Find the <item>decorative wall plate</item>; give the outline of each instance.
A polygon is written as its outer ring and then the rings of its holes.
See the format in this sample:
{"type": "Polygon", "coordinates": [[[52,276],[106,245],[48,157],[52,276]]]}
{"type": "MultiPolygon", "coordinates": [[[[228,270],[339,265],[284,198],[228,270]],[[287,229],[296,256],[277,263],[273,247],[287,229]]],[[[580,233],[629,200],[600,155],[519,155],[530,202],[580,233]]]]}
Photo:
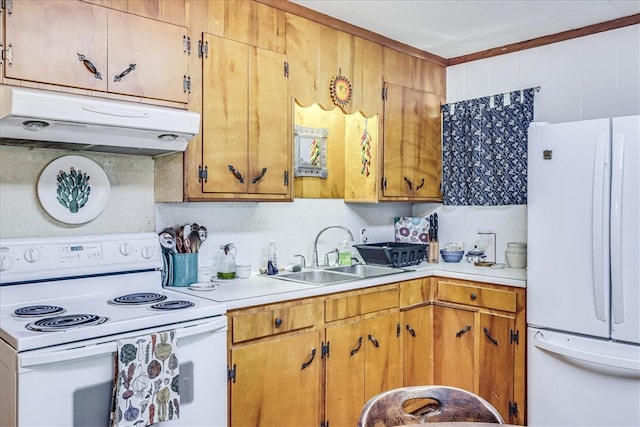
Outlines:
{"type": "Polygon", "coordinates": [[[350,102],[352,95],[352,86],[348,78],[344,76],[339,75],[332,78],[330,85],[330,90],[331,96],[333,101],[337,106],[344,107],[350,102]]]}
{"type": "Polygon", "coordinates": [[[110,183],[104,170],[95,162],[85,157],[72,155],[55,159],[44,168],[38,180],[37,189],[39,201],[47,213],[57,220],[69,224],[80,224],[88,222],[94,219],[104,210],[108,203],[110,195],[110,183]]]}

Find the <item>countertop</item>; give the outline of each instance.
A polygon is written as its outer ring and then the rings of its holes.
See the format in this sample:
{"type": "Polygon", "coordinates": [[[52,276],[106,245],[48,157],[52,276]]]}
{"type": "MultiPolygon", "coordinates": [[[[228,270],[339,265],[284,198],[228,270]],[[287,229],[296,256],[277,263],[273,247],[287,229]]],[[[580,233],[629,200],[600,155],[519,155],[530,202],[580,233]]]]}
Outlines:
{"type": "Polygon", "coordinates": [[[408,267],[406,272],[322,286],[304,284],[277,279],[272,276],[261,275],[254,273],[247,279],[235,279],[227,281],[214,280],[215,287],[210,290],[192,290],[187,287],[171,287],[171,289],[177,291],[223,303],[229,310],[296,299],[311,297],[393,283],[408,280],[435,276],[452,278],[525,288],[526,284],[526,269],[478,267],[470,263],[465,262],[455,263],[428,263],[424,262],[419,265],[408,267]]]}

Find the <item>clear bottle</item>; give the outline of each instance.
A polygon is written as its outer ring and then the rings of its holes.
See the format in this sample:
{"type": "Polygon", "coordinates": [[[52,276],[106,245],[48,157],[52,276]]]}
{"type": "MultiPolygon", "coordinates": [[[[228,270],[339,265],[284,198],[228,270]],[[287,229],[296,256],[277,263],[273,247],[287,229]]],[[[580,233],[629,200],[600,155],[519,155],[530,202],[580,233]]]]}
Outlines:
{"type": "Polygon", "coordinates": [[[339,251],[339,265],[346,266],[351,265],[352,261],[352,252],[351,245],[347,238],[345,238],[339,251]]]}
{"type": "Polygon", "coordinates": [[[275,242],[271,241],[269,244],[269,248],[267,266],[267,275],[274,275],[278,274],[278,269],[276,251],[276,247],[275,242]]]}

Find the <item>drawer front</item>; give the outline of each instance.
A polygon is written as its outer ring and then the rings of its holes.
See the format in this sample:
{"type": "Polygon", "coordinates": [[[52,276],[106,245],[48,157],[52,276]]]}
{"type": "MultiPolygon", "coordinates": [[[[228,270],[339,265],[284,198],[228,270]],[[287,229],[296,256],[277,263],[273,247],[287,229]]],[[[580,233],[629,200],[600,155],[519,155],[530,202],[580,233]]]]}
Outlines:
{"type": "Polygon", "coordinates": [[[429,279],[417,279],[400,283],[400,307],[408,307],[425,303],[431,301],[430,288],[430,283],[429,279]]]}
{"type": "Polygon", "coordinates": [[[511,312],[516,312],[516,292],[463,284],[440,280],[442,281],[438,281],[437,296],[437,300],[474,306],[511,312]]]}
{"type": "Polygon", "coordinates": [[[295,305],[279,308],[271,309],[259,312],[244,314],[240,314],[232,317],[232,338],[234,343],[236,343],[305,328],[311,327],[322,323],[322,303],[319,301],[310,303],[295,305]]]}
{"type": "Polygon", "coordinates": [[[325,303],[325,321],[329,322],[392,308],[398,307],[399,303],[399,293],[397,285],[393,285],[389,287],[382,289],[370,291],[365,289],[359,293],[352,292],[350,294],[327,299],[325,303]]]}

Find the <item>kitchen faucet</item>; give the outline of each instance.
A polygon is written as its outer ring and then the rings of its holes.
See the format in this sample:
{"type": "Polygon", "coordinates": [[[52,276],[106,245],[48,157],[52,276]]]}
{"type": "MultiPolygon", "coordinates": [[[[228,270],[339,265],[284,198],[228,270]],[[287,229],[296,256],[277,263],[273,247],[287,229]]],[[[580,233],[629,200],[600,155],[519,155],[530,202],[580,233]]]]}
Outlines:
{"type": "Polygon", "coordinates": [[[355,241],[353,235],[350,230],[346,227],[338,225],[333,225],[325,228],[320,231],[316,236],[314,241],[312,257],[312,267],[316,268],[319,266],[318,261],[318,256],[317,245],[319,238],[321,234],[330,229],[334,228],[338,228],[344,230],[348,235],[352,243],[355,241]]]}

